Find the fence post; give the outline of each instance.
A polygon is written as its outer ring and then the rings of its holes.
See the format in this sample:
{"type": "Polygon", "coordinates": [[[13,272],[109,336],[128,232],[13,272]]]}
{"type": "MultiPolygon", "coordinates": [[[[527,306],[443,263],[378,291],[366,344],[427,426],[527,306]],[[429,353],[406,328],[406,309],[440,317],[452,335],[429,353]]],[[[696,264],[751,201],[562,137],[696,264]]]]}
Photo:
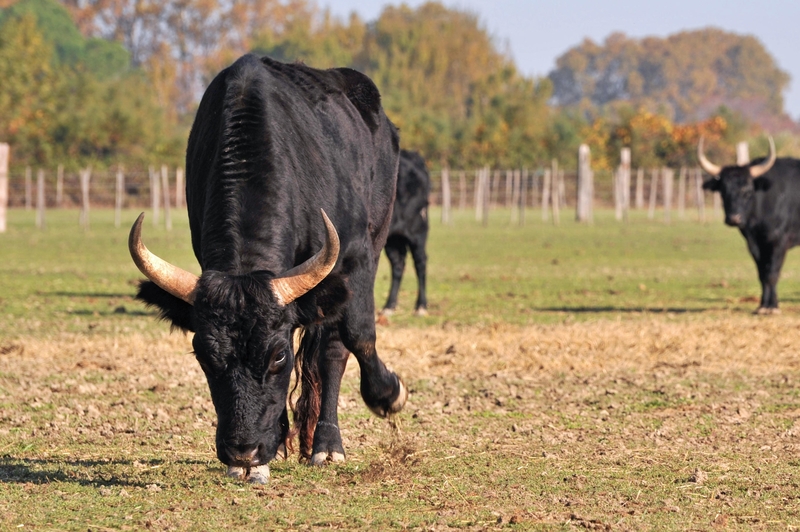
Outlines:
{"type": "Polygon", "coordinates": [[[82,204],[79,219],[80,226],[85,229],[89,229],[89,207],[90,209],[89,193],[91,173],[91,168],[87,167],[86,169],[82,169],[79,173],[82,196],[82,204]]]}
{"type": "Polygon", "coordinates": [[[32,171],[30,166],[26,166],[24,179],[25,179],[24,185],[25,189],[25,210],[27,211],[32,209],[32,171]]]}
{"type": "Polygon", "coordinates": [[[490,207],[491,191],[490,181],[491,179],[491,174],[489,166],[486,166],[483,173],[484,177],[484,181],[482,199],[483,199],[482,214],[482,225],[487,228],[488,225],[488,220],[490,207]]]}
{"type": "Polygon", "coordinates": [[[678,187],[678,215],[679,219],[685,219],[686,188],[687,171],[686,167],[681,167],[679,176],[678,187]]]}
{"type": "Polygon", "coordinates": [[[539,193],[538,195],[539,187],[539,171],[537,170],[531,174],[531,191],[530,208],[536,208],[538,203],[539,193]]]}
{"type": "Polygon", "coordinates": [[[467,191],[466,176],[466,172],[463,170],[459,172],[459,210],[465,210],[467,203],[467,191]]]}
{"type": "Polygon", "coordinates": [[[185,207],[185,197],[184,174],[184,170],[181,166],[176,169],[175,200],[175,205],[176,209],[180,209],[185,207]]]}
{"type": "Polygon", "coordinates": [[[59,164],[57,168],[56,185],[56,206],[59,208],[63,207],[63,189],[64,169],[63,165],[59,164]]]}
{"type": "Polygon", "coordinates": [[[43,169],[38,169],[37,174],[36,212],[36,228],[45,229],[45,174],[43,169]]]}
{"type": "Polygon", "coordinates": [[[649,202],[648,219],[654,219],[655,213],[657,195],[658,175],[658,169],[654,168],[651,172],[650,193],[649,202]]]}
{"type": "Polygon", "coordinates": [[[8,174],[10,147],[8,143],[0,143],[0,233],[5,233],[7,230],[7,219],[8,199],[9,185],[8,174]]]}
{"type": "Polygon", "coordinates": [[[736,165],[741,166],[747,165],[750,161],[748,142],[743,141],[736,144],[736,165]]]}
{"type": "Polygon", "coordinates": [[[635,202],[635,207],[638,211],[644,208],[644,168],[638,168],[637,171],[636,181],[635,202]]]}
{"type": "Polygon", "coordinates": [[[441,220],[444,225],[449,225],[451,221],[450,213],[451,205],[451,191],[449,177],[449,167],[444,166],[441,173],[442,187],[442,205],[441,220]]]}
{"type": "Polygon", "coordinates": [[[548,208],[549,210],[551,188],[552,174],[552,170],[549,168],[545,168],[543,176],[542,203],[542,221],[548,221],[549,217],[548,208]]]}
{"type": "Polygon", "coordinates": [[[483,169],[475,169],[474,190],[474,195],[475,217],[476,221],[482,221],[483,197],[483,169]]]}
{"type": "Polygon", "coordinates": [[[168,169],[167,165],[161,165],[161,184],[163,191],[163,200],[165,216],[165,224],[168,231],[172,230],[171,210],[169,188],[168,169]]]}
{"type": "Polygon", "coordinates": [[[695,182],[695,195],[696,205],[698,209],[698,218],[700,222],[705,223],[706,220],[705,215],[705,198],[704,191],[702,187],[703,182],[701,169],[697,168],[694,170],[695,182]]]}
{"type": "Polygon", "coordinates": [[[664,212],[664,223],[671,223],[671,209],[673,201],[674,169],[664,167],[662,170],[664,212]]]}
{"type": "Polygon", "coordinates": [[[149,166],[150,191],[151,197],[151,206],[153,213],[153,226],[158,226],[160,219],[160,191],[161,187],[159,183],[159,179],[153,166],[149,166]]]}
{"type": "Polygon", "coordinates": [[[560,225],[560,209],[562,205],[562,190],[561,183],[563,180],[563,175],[561,170],[559,169],[557,160],[553,159],[551,163],[552,167],[551,188],[550,196],[554,225],[560,225]]]}
{"type": "Polygon", "coordinates": [[[524,226],[525,220],[525,213],[527,202],[527,193],[529,177],[528,168],[523,168],[521,173],[520,186],[520,194],[518,200],[518,210],[519,214],[518,223],[520,227],[524,226]]]}
{"type": "Polygon", "coordinates": [[[712,195],[713,213],[713,217],[716,222],[720,217],[721,206],[720,197],[720,193],[716,193],[712,195]]]}
{"type": "Polygon", "coordinates": [[[519,223],[519,206],[521,171],[519,170],[509,170],[512,184],[510,197],[511,213],[511,223],[515,222],[519,223]]]}
{"type": "Polygon", "coordinates": [[[591,155],[589,146],[585,144],[580,144],[578,152],[577,187],[576,196],[576,220],[579,222],[592,222],[592,199],[591,191],[592,187],[591,178],[591,155]]]}
{"type": "Polygon", "coordinates": [[[124,200],[124,171],[122,165],[118,165],[116,176],[115,205],[115,227],[120,227],[121,223],[121,211],[124,200]]]}
{"type": "Polygon", "coordinates": [[[619,170],[619,177],[620,181],[619,186],[621,216],[620,219],[627,221],[629,216],[630,202],[631,165],[631,149],[626,147],[621,149],[621,164],[619,170]]]}

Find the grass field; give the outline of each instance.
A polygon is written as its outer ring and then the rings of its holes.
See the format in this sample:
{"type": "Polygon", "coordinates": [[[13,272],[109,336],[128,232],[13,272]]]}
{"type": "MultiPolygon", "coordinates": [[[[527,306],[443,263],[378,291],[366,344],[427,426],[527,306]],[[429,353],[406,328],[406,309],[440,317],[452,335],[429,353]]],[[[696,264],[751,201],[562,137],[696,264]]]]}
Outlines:
{"type": "MultiPolygon", "coordinates": [[[[314,469],[291,460],[273,464],[270,484],[258,488],[227,479],[213,452],[214,414],[202,373],[191,355],[189,337],[173,333],[131,298],[138,275],[126,249],[127,229],[137,213],[126,212],[122,229],[114,229],[111,211],[93,211],[90,231],[79,230],[76,211],[48,211],[48,229],[36,231],[32,212],[11,211],[9,231],[0,240],[0,530],[214,530],[275,529],[653,529],[792,529],[800,527],[800,370],[800,253],[790,252],[779,288],[782,316],[753,317],[761,290],[741,235],[720,223],[648,221],[639,215],[623,226],[601,211],[594,226],[579,226],[566,217],[559,228],[542,222],[534,211],[523,229],[509,224],[509,212],[493,211],[489,228],[479,227],[468,212],[457,213],[454,225],[443,228],[433,210],[429,270],[430,316],[413,317],[415,280],[409,264],[397,313],[378,327],[379,353],[407,382],[412,392],[406,410],[389,422],[371,416],[359,398],[357,365],[347,368],[340,405],[342,431],[348,461],[343,465],[314,469]]],[[[197,272],[184,217],[175,215],[175,229],[169,233],[146,222],[144,240],[154,253],[197,272]]],[[[388,266],[383,259],[375,292],[379,306],[388,292],[388,266]]]]}

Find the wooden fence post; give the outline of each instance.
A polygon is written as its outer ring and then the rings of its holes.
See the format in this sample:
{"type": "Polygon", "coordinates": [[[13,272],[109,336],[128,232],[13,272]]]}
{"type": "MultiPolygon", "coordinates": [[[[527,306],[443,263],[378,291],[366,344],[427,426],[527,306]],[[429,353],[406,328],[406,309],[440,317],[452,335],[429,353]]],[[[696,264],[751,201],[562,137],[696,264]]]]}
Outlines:
{"type": "Polygon", "coordinates": [[[576,220],[579,222],[592,222],[592,191],[593,187],[591,181],[591,155],[589,146],[585,144],[580,144],[578,152],[577,183],[576,188],[576,220]]]}
{"type": "Polygon", "coordinates": [[[539,194],[539,171],[537,170],[531,174],[531,191],[530,208],[536,208],[538,204],[539,194]]]}
{"type": "Polygon", "coordinates": [[[631,157],[630,148],[622,148],[620,155],[620,165],[614,175],[614,192],[615,216],[618,221],[627,220],[628,214],[629,195],[630,185],[630,161],[631,157]]]}
{"type": "Polygon", "coordinates": [[[32,171],[30,166],[26,166],[25,171],[24,179],[25,179],[24,185],[25,199],[25,210],[27,211],[32,209],[32,171]]]}
{"type": "Polygon", "coordinates": [[[466,176],[466,172],[462,170],[459,173],[459,210],[465,210],[467,205],[467,191],[466,176]]]}
{"type": "Polygon", "coordinates": [[[59,164],[57,168],[56,185],[56,205],[59,209],[63,207],[63,188],[64,172],[64,168],[62,164],[59,164]]]}
{"type": "Polygon", "coordinates": [[[705,223],[706,220],[705,215],[705,198],[704,191],[702,187],[703,183],[701,168],[694,169],[695,183],[695,199],[698,210],[698,218],[700,222],[705,223]]]}
{"type": "Polygon", "coordinates": [[[552,175],[552,170],[549,168],[545,168],[543,176],[542,203],[542,221],[548,221],[549,217],[549,213],[548,211],[550,202],[550,198],[552,175]]]}
{"type": "Polygon", "coordinates": [[[121,224],[121,211],[124,200],[124,171],[122,165],[118,165],[116,176],[115,203],[115,227],[119,228],[121,224]]]}
{"type": "Polygon", "coordinates": [[[677,206],[678,210],[678,215],[679,219],[685,219],[686,189],[687,171],[686,167],[681,167],[679,175],[678,186],[678,202],[677,206]]]}
{"type": "Polygon", "coordinates": [[[671,209],[673,201],[674,170],[666,167],[662,169],[662,170],[664,213],[664,223],[671,223],[671,209]]]}
{"type": "Polygon", "coordinates": [[[450,211],[451,207],[451,192],[449,176],[449,167],[444,166],[441,173],[442,187],[442,205],[441,220],[444,225],[449,225],[451,221],[450,211]]]}
{"type": "Polygon", "coordinates": [[[482,221],[483,197],[483,169],[475,169],[474,190],[474,195],[475,217],[476,221],[482,221]]]}
{"type": "Polygon", "coordinates": [[[561,170],[559,169],[557,160],[553,159],[551,163],[552,167],[551,188],[550,194],[553,220],[554,225],[560,225],[561,192],[561,183],[562,177],[561,170]]]}
{"type": "Polygon", "coordinates": [[[9,165],[10,147],[8,143],[0,143],[0,233],[5,233],[7,230],[7,219],[9,183],[8,170],[9,165]]]}
{"type": "Polygon", "coordinates": [[[45,229],[45,173],[43,169],[38,169],[37,174],[36,212],[36,228],[45,229]]]}
{"type": "Polygon", "coordinates": [[[507,169],[505,173],[505,191],[503,201],[504,207],[507,208],[511,207],[513,204],[511,197],[513,193],[513,170],[507,169]]]}
{"type": "Polygon", "coordinates": [[[85,229],[89,229],[89,217],[90,201],[89,194],[90,188],[91,168],[87,167],[86,169],[82,169],[79,173],[82,196],[82,204],[79,219],[80,226],[85,229]]]}
{"type": "Polygon", "coordinates": [[[153,213],[153,226],[158,226],[160,219],[160,191],[161,187],[159,183],[159,179],[153,166],[149,166],[150,189],[151,201],[151,206],[153,213]]]}
{"type": "Polygon", "coordinates": [[[489,166],[486,166],[483,173],[484,177],[484,182],[482,198],[483,199],[482,214],[482,224],[485,228],[488,226],[489,210],[490,210],[491,188],[490,184],[491,174],[489,166]]]}
{"type": "Polygon", "coordinates": [[[655,213],[657,195],[658,175],[658,169],[654,168],[651,172],[650,192],[649,201],[648,219],[654,219],[655,213]]]}
{"type": "Polygon", "coordinates": [[[168,173],[168,169],[167,165],[161,165],[161,184],[163,192],[163,200],[165,216],[165,224],[168,231],[172,230],[171,210],[168,173]]]}
{"type": "Polygon", "coordinates": [[[720,195],[719,193],[715,193],[712,195],[713,215],[714,221],[718,220],[720,217],[721,206],[720,195]]]}
{"type": "Polygon", "coordinates": [[[511,213],[511,223],[515,222],[519,223],[519,207],[521,172],[520,170],[510,171],[511,181],[512,184],[510,197],[511,213]]]}
{"type": "Polygon", "coordinates": [[[184,170],[181,166],[176,169],[175,200],[175,205],[176,209],[180,209],[185,207],[185,195],[184,174],[184,170]]]}
{"type": "Polygon", "coordinates": [[[635,208],[638,210],[644,209],[644,168],[638,168],[636,178],[635,204],[635,208]]]}
{"type": "Polygon", "coordinates": [[[518,200],[518,211],[519,213],[518,224],[521,228],[525,223],[525,213],[527,202],[527,191],[529,184],[529,175],[527,167],[522,169],[520,183],[520,194],[518,200]]]}
{"type": "Polygon", "coordinates": [[[743,141],[736,144],[736,165],[741,166],[747,165],[750,161],[749,151],[749,147],[747,142],[743,141]]]}

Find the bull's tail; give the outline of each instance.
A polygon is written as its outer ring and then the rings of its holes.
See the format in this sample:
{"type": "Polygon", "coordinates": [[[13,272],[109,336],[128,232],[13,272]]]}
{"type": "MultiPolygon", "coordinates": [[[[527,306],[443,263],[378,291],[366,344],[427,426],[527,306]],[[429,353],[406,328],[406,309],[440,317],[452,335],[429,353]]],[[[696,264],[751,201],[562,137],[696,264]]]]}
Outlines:
{"type": "Polygon", "coordinates": [[[321,398],[320,350],[324,328],[317,325],[313,325],[306,328],[303,332],[295,360],[295,384],[291,392],[290,401],[292,406],[294,426],[289,433],[287,440],[287,448],[291,448],[290,444],[298,434],[300,459],[310,460],[313,446],[314,431],[320,414],[321,398]],[[292,401],[299,384],[301,389],[300,396],[296,402],[292,401]]]}

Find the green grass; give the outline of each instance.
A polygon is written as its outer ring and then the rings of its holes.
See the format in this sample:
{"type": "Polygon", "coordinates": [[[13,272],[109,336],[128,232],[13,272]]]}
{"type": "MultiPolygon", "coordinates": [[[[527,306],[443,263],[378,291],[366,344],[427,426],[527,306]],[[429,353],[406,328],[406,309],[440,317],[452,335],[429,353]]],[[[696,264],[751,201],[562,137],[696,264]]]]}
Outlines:
{"type": "MultiPolygon", "coordinates": [[[[617,223],[610,212],[600,211],[591,227],[577,224],[566,216],[559,227],[541,221],[538,211],[529,212],[526,227],[511,225],[509,211],[493,210],[488,228],[476,223],[471,211],[455,212],[452,226],[442,226],[438,209],[431,209],[428,274],[430,315],[421,319],[411,315],[417,284],[409,257],[401,291],[399,309],[391,321],[399,325],[427,326],[437,324],[544,323],[656,312],[691,314],[713,311],[750,312],[756,307],[760,291],[754,264],[738,231],[716,222],[675,221],[670,225],[646,219],[644,213],[635,213],[628,224],[617,223]]],[[[127,231],[139,212],[125,211],[121,228],[113,227],[113,211],[93,211],[88,232],[77,227],[78,211],[47,211],[47,229],[35,230],[33,211],[11,210],[8,233],[0,236],[0,331],[0,336],[65,331],[92,331],[105,334],[121,327],[159,330],[130,297],[135,292],[134,282],[141,278],[127,252],[127,231]]],[[[176,212],[171,233],[146,221],[143,238],[150,249],[183,268],[200,272],[192,251],[185,212],[176,212]]],[[[800,256],[790,251],[778,290],[785,309],[800,304],[800,256]]],[[[376,308],[383,306],[390,281],[388,261],[382,257],[376,283],[376,308]]]]}

